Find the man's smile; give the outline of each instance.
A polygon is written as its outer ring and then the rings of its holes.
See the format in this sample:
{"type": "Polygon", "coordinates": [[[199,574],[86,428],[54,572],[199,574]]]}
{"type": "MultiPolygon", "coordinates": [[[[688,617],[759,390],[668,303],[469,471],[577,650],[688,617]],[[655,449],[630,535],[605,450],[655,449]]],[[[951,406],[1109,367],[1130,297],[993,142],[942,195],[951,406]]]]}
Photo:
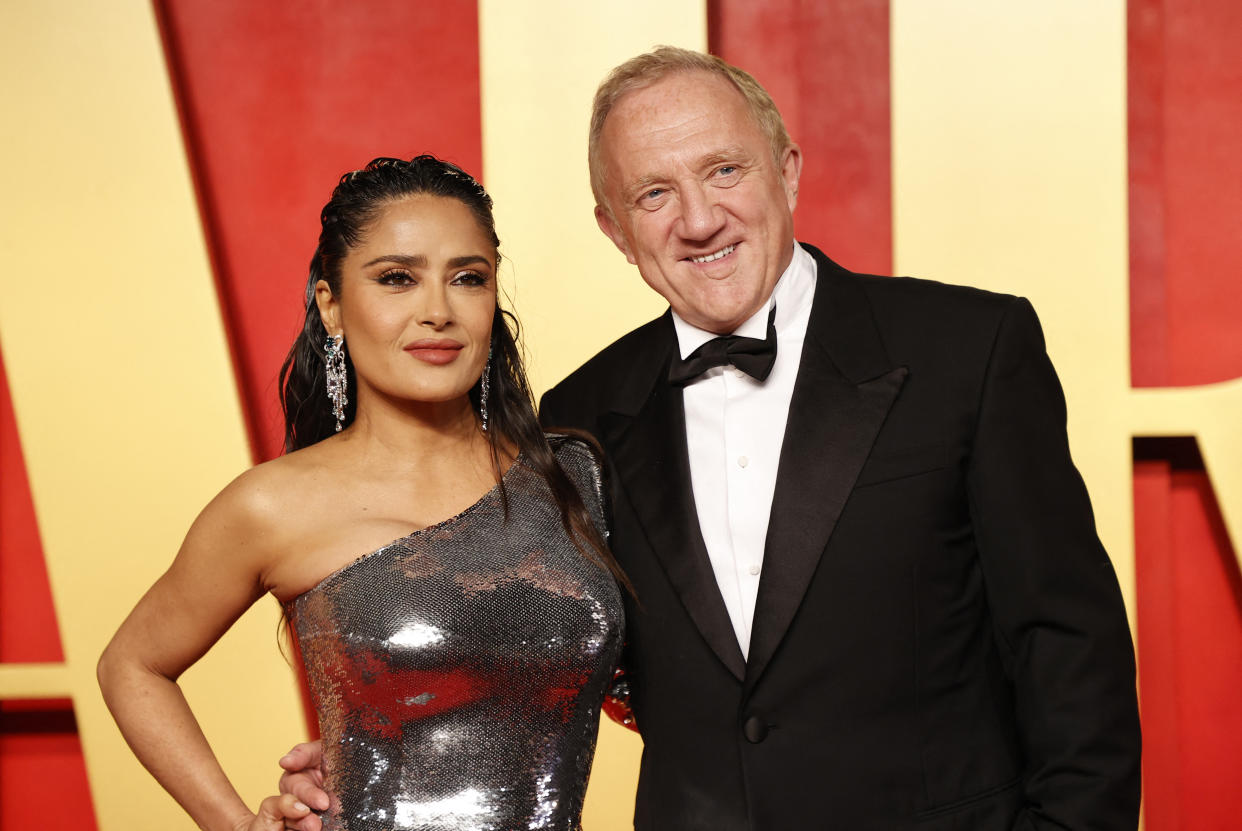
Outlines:
{"type": "Polygon", "coordinates": [[[706,264],[720,259],[732,253],[736,249],[736,244],[730,244],[716,251],[706,255],[698,256],[691,256],[687,258],[692,262],[700,264],[706,264]]]}

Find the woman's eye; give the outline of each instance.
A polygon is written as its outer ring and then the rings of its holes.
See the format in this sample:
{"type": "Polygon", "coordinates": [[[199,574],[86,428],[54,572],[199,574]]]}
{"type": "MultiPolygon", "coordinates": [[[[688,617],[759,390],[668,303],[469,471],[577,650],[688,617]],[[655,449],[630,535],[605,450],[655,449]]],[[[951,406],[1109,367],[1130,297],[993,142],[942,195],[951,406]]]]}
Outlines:
{"type": "Polygon", "coordinates": [[[458,285],[473,286],[484,286],[487,282],[487,275],[472,271],[464,271],[458,273],[454,278],[453,282],[458,285]]]}
{"type": "Polygon", "coordinates": [[[412,275],[405,271],[399,270],[393,270],[382,273],[378,278],[378,282],[383,285],[400,286],[411,285],[414,281],[412,275]]]}

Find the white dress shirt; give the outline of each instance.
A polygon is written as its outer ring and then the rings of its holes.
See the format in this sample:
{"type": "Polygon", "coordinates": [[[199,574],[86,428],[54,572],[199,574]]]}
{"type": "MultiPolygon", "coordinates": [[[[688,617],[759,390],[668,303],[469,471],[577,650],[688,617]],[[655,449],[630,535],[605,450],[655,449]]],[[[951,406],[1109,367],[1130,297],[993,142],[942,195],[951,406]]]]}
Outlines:
{"type": "MultiPolygon", "coordinates": [[[[777,355],[767,381],[759,382],[732,366],[716,367],[687,384],[683,391],[691,483],[699,524],[721,594],[743,654],[747,655],[779,460],[793,388],[798,370],[816,283],[816,265],[809,253],[795,243],[792,261],[778,281],[768,302],[732,333],[764,340],[772,302],[776,307],[777,355]]],[[[680,353],[683,358],[717,335],[690,325],[672,313],[680,353]]]]}

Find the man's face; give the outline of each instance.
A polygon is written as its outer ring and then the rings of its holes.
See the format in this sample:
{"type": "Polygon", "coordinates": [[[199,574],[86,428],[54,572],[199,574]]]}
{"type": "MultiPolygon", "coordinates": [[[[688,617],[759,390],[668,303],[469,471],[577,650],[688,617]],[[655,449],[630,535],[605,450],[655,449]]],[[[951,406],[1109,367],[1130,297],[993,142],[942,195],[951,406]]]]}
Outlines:
{"type": "Polygon", "coordinates": [[[786,149],[779,166],[774,160],[768,139],[749,114],[744,97],[726,80],[706,72],[679,72],[622,97],[610,112],[602,131],[600,147],[606,206],[596,206],[596,221],[653,289],[663,296],[683,319],[700,328],[720,334],[732,332],[764,304],[792,257],[793,218],[801,160],[797,146],[786,149]]]}

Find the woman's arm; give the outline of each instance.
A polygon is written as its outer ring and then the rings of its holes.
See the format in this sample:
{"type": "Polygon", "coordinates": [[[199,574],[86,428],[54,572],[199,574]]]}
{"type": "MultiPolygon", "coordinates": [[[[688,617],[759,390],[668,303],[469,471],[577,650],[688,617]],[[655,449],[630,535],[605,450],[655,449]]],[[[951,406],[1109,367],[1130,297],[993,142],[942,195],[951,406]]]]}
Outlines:
{"type": "Polygon", "coordinates": [[[224,831],[266,828],[244,804],[222,770],[175,680],[207,651],[244,611],[265,593],[264,576],[271,564],[274,536],[260,481],[269,478],[251,472],[240,477],[215,499],[196,520],[172,565],[137,604],[101,656],[97,672],[104,698],[124,736],[141,762],[202,828],[224,831]]]}

